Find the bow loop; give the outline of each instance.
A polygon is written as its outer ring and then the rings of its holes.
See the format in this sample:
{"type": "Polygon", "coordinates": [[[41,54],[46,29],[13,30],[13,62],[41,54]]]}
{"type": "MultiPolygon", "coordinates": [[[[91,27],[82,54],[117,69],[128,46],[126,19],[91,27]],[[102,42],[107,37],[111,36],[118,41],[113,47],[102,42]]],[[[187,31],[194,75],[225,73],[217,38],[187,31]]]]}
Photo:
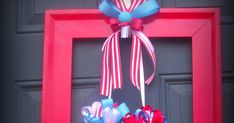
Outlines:
{"type": "Polygon", "coordinates": [[[143,29],[142,22],[143,24],[142,19],[137,18],[133,18],[135,19],[132,19],[131,24],[131,28],[132,30],[143,31],[143,29]]]}
{"type": "Polygon", "coordinates": [[[131,115],[133,114],[129,113],[125,115],[122,120],[123,122],[124,123],[137,123],[137,120],[136,115],[131,115]]]}
{"type": "Polygon", "coordinates": [[[127,22],[121,22],[117,19],[116,18],[112,18],[108,20],[110,21],[109,22],[113,31],[115,31],[115,32],[121,29],[122,27],[127,26],[130,24],[127,22]]]}
{"type": "Polygon", "coordinates": [[[130,25],[132,30],[140,31],[144,31],[143,30],[142,22],[143,24],[142,19],[136,18],[132,19],[131,22],[121,22],[117,19],[116,18],[112,18],[108,20],[110,21],[109,22],[111,26],[113,31],[115,31],[119,30],[123,27],[130,25]]]}
{"type": "Polygon", "coordinates": [[[150,115],[144,111],[143,110],[139,112],[137,116],[138,120],[138,122],[143,123],[150,123],[150,115]]]}

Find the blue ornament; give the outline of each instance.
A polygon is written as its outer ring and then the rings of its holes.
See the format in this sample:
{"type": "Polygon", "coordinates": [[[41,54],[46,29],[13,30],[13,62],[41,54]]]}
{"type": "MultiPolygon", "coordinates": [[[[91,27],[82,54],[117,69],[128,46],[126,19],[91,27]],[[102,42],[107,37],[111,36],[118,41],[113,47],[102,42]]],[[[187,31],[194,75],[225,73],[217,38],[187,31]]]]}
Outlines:
{"type": "Polygon", "coordinates": [[[130,22],[132,18],[131,14],[128,12],[122,12],[120,13],[118,18],[120,22],[130,22]]]}

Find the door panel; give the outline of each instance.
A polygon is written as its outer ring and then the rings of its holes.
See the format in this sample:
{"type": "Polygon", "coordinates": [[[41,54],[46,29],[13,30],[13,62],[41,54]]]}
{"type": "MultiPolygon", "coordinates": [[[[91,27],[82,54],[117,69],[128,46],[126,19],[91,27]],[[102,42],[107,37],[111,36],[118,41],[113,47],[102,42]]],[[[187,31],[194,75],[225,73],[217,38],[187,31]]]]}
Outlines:
{"type": "MultiPolygon", "coordinates": [[[[169,122],[174,123],[180,122],[185,123],[192,122],[192,103],[191,58],[191,38],[154,38],[151,39],[155,49],[157,60],[157,74],[155,79],[151,85],[146,87],[146,103],[151,105],[155,108],[161,109],[169,118],[169,122]]],[[[96,101],[102,99],[99,95],[99,82],[101,71],[101,49],[104,39],[77,39],[73,44],[73,78],[76,78],[75,82],[77,86],[73,84],[73,89],[72,93],[73,97],[72,112],[72,123],[82,121],[82,117],[80,113],[81,107],[85,105],[91,105],[93,101],[96,101]]],[[[123,72],[123,89],[119,90],[113,90],[113,99],[119,103],[126,102],[129,107],[132,111],[141,106],[140,92],[131,84],[129,77],[129,68],[131,43],[130,39],[120,39],[121,60],[123,72]]],[[[149,58],[144,50],[143,50],[145,70],[146,76],[152,71],[152,64],[149,58]]]]}
{"type": "Polygon", "coordinates": [[[44,11],[47,9],[73,9],[78,8],[82,9],[87,8],[96,8],[97,6],[98,0],[55,0],[51,1],[43,0],[29,0],[31,1],[25,0],[14,0],[17,1],[17,5],[17,12],[18,26],[17,33],[42,33],[44,29],[43,30],[44,18],[44,11]]]}

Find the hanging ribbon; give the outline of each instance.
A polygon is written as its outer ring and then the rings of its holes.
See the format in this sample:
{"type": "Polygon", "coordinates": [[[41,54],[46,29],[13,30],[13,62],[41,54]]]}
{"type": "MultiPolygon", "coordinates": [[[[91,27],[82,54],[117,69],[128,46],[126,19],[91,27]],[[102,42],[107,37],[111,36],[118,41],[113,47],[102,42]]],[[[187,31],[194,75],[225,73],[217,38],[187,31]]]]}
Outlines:
{"type": "Polygon", "coordinates": [[[130,65],[130,79],[133,85],[138,88],[141,92],[142,105],[145,106],[145,89],[144,84],[150,84],[154,77],[156,66],[156,59],[153,46],[149,39],[145,35],[142,31],[143,29],[142,22],[141,18],[152,15],[159,11],[159,6],[156,0],[132,0],[129,8],[126,7],[123,0],[104,0],[99,4],[99,9],[107,16],[111,17],[110,22],[112,28],[114,33],[109,36],[104,43],[102,49],[103,53],[102,72],[102,76],[100,90],[101,95],[112,97],[111,96],[112,89],[117,89],[122,88],[122,72],[120,55],[119,40],[119,36],[123,31],[127,33],[126,29],[131,28],[132,40],[131,56],[130,65]],[[142,55],[142,44],[144,46],[152,61],[154,69],[149,78],[145,80],[144,75],[144,71],[142,55]]]}

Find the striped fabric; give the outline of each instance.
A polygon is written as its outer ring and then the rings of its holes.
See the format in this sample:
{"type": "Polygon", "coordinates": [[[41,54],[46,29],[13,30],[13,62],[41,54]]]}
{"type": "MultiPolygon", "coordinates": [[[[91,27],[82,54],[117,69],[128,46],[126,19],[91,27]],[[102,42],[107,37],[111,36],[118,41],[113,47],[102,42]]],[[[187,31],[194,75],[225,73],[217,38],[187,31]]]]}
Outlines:
{"type": "MultiPolygon", "coordinates": [[[[100,90],[101,95],[109,96],[110,98],[112,90],[113,89],[118,89],[122,88],[122,77],[121,60],[120,55],[119,40],[120,30],[118,30],[108,37],[105,42],[102,49],[103,53],[102,72],[102,76],[100,90]]],[[[131,50],[130,71],[130,77],[132,84],[140,90],[141,89],[140,82],[140,71],[143,71],[142,50],[142,44],[146,49],[149,55],[152,60],[154,66],[154,70],[151,75],[144,83],[149,84],[150,84],[154,77],[156,64],[154,49],[151,43],[147,37],[140,31],[132,30],[132,46],[131,50]]],[[[123,0],[112,0],[112,1],[116,6],[116,7],[122,11],[125,11],[130,12],[133,10],[145,1],[146,0],[131,0],[131,6],[127,8],[123,0]]]]}

